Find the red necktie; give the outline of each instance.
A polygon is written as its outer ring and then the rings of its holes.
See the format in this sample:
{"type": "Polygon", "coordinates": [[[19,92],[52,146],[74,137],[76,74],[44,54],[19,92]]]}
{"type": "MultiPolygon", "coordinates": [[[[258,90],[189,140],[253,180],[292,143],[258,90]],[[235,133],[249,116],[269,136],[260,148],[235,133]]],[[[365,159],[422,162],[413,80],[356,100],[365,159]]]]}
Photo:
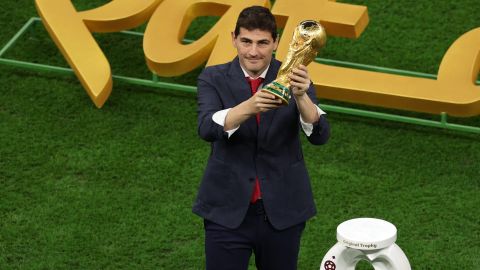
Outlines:
{"type": "MultiPolygon", "coordinates": [[[[260,84],[263,82],[264,78],[258,77],[260,78],[254,79],[249,78],[251,77],[247,77],[247,79],[250,85],[251,89],[252,96],[255,95],[260,84]]],[[[260,115],[259,112],[256,116],[257,122],[258,125],[260,121],[260,115]]]]}
{"type": "MultiPolygon", "coordinates": [[[[255,184],[253,192],[250,201],[252,203],[254,203],[259,199],[261,195],[259,181],[257,175],[255,182],[255,184]]],[[[247,79],[250,85],[252,94],[253,95],[256,93],[259,86],[263,81],[263,78],[260,77],[256,79],[252,79],[248,77],[247,78],[247,79]]],[[[259,112],[256,116],[257,125],[259,125],[260,121],[260,116],[259,112]]]]}

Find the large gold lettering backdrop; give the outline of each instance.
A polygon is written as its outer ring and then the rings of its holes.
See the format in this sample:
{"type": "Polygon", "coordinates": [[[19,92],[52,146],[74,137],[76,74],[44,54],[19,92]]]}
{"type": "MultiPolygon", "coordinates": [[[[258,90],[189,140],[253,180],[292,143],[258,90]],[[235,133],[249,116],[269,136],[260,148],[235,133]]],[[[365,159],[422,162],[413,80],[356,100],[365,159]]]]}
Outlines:
{"type": "MultiPolygon", "coordinates": [[[[102,107],[112,91],[112,76],[108,61],[92,36],[92,32],[115,32],[135,27],[148,21],[143,44],[147,65],[152,71],[161,76],[173,76],[187,73],[205,62],[209,65],[223,63],[231,60],[235,55],[235,51],[231,45],[230,33],[233,29],[239,12],[247,6],[258,5],[269,7],[269,0],[246,0],[242,1],[226,0],[114,0],[105,5],[95,9],[81,12],[76,11],[70,0],[36,0],[36,7],[48,32],[97,107],[102,107]],[[218,23],[198,40],[190,44],[182,44],[181,40],[192,20],[199,16],[222,16],[218,23]]],[[[461,35],[449,48],[441,62],[436,80],[396,75],[314,63],[309,64],[309,71],[319,97],[370,105],[438,114],[442,112],[457,116],[472,116],[480,114],[480,88],[475,83],[480,67],[480,27],[461,35]]],[[[363,32],[369,21],[367,7],[336,2],[332,0],[276,0],[271,12],[276,16],[279,26],[284,29],[284,33],[293,33],[294,29],[302,20],[309,19],[319,21],[325,28],[329,36],[356,38],[363,32]]],[[[284,59],[288,50],[289,38],[282,38],[277,51],[277,58],[284,59]]]]}

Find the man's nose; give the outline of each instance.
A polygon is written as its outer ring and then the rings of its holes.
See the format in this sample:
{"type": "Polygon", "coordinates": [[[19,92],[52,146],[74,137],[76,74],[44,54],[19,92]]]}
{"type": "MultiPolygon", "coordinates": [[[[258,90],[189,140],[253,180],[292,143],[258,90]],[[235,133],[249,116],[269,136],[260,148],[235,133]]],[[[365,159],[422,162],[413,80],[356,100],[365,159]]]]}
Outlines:
{"type": "Polygon", "coordinates": [[[249,52],[250,56],[257,56],[258,54],[258,46],[256,44],[252,44],[249,49],[249,52]]]}

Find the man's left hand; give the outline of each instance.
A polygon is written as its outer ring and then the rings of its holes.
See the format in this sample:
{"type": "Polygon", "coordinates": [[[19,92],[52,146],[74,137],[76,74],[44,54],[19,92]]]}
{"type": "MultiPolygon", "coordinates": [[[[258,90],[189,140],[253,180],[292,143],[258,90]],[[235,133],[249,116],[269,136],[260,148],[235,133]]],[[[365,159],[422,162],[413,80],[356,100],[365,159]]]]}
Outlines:
{"type": "Polygon", "coordinates": [[[294,68],[290,74],[288,75],[290,79],[291,88],[292,94],[296,97],[300,97],[304,95],[308,90],[310,85],[310,78],[306,66],[302,65],[301,64],[298,68],[294,68]]]}

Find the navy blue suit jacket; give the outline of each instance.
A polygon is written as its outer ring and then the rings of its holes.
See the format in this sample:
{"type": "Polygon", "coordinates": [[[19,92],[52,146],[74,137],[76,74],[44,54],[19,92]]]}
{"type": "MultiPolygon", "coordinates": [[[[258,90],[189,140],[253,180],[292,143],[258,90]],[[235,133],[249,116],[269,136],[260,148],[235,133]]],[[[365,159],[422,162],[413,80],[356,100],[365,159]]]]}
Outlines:
{"type": "MultiPolygon", "coordinates": [[[[246,214],[256,178],[258,176],[265,209],[270,222],[277,229],[284,229],[304,221],[316,214],[309,177],[304,162],[299,134],[301,129],[298,110],[293,98],[288,106],[284,106],[261,114],[259,127],[257,127],[256,118],[252,117],[240,125],[239,129],[229,137],[222,127],[212,120],[212,116],[215,112],[228,108],[232,108],[251,97],[250,87],[241,68],[238,57],[231,62],[224,64],[205,68],[198,78],[198,132],[201,138],[211,143],[211,151],[197,197],[192,211],[204,218],[229,228],[235,228],[240,225],[246,214]]],[[[313,144],[323,144],[329,139],[329,124],[323,115],[314,126],[313,133],[307,138],[313,144]]],[[[273,58],[263,85],[275,80],[281,63],[273,58]]],[[[318,103],[312,85],[307,93],[314,103],[318,103]]]]}

